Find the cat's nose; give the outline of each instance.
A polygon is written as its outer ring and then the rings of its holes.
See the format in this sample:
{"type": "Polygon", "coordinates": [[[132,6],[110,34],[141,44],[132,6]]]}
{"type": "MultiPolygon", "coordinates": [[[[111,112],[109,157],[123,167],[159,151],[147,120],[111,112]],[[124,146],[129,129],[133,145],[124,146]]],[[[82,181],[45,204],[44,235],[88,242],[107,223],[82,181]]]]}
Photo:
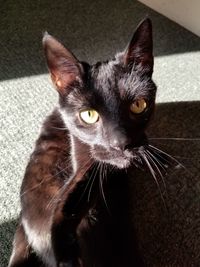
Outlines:
{"type": "Polygon", "coordinates": [[[119,150],[123,150],[124,151],[129,144],[129,140],[126,136],[122,134],[118,134],[118,135],[110,140],[110,146],[115,149],[119,150]]]}

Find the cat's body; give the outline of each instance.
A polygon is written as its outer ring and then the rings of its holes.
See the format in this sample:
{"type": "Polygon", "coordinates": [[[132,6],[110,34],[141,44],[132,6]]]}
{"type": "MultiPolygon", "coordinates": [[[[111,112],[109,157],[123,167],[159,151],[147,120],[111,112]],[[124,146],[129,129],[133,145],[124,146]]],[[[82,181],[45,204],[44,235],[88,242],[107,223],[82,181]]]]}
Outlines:
{"type": "Polygon", "coordinates": [[[144,266],[138,252],[136,239],[130,221],[129,208],[129,179],[133,179],[132,174],[135,167],[145,161],[145,150],[147,146],[145,131],[154,108],[156,88],[151,78],[153,70],[152,41],[151,21],[146,18],[138,28],[127,50],[123,53],[117,55],[113,60],[103,63],[98,63],[92,66],[80,62],[67,50],[51,36],[46,35],[43,42],[49,68],[54,82],[60,95],[59,106],[45,121],[34,151],[30,159],[21,188],[21,201],[22,209],[19,226],[15,236],[13,252],[10,261],[10,267],[34,266],[101,267],[119,267],[144,266]]]}

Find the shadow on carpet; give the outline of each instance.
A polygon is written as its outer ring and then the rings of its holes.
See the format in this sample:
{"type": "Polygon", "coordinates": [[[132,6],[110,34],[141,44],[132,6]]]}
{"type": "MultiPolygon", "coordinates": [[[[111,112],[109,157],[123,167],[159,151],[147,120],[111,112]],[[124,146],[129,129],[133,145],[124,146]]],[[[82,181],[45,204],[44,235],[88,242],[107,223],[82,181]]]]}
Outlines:
{"type": "Polygon", "coordinates": [[[12,246],[12,242],[16,228],[17,224],[17,220],[12,220],[10,221],[5,222],[1,224],[0,225],[0,266],[2,267],[6,267],[8,263],[9,258],[11,254],[12,246]]]}

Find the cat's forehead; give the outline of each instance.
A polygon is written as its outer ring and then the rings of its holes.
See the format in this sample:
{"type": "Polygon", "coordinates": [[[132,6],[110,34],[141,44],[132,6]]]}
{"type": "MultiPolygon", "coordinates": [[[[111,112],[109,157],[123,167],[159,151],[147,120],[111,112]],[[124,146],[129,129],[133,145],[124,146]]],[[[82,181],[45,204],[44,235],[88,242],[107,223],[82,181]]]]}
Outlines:
{"type": "Polygon", "coordinates": [[[148,93],[149,85],[149,78],[141,78],[133,69],[131,73],[126,71],[123,66],[121,60],[120,55],[114,59],[106,62],[100,63],[95,64],[92,68],[91,74],[93,83],[94,89],[100,90],[107,97],[108,93],[114,96],[115,95],[121,96],[121,98],[125,98],[131,94],[131,95],[139,93],[139,92],[144,94],[148,93]]]}
{"type": "Polygon", "coordinates": [[[109,92],[110,97],[112,95],[119,95],[120,91],[119,85],[124,75],[124,73],[120,56],[118,53],[114,59],[103,62],[99,62],[95,64],[92,68],[91,74],[94,88],[95,89],[99,91],[107,97],[109,92]]]}
{"type": "Polygon", "coordinates": [[[102,87],[106,86],[106,85],[110,87],[110,86],[114,85],[116,81],[116,77],[118,73],[119,63],[120,62],[116,59],[114,59],[109,61],[103,62],[99,62],[95,64],[92,68],[92,70],[91,74],[94,82],[96,86],[100,86],[102,87]]]}

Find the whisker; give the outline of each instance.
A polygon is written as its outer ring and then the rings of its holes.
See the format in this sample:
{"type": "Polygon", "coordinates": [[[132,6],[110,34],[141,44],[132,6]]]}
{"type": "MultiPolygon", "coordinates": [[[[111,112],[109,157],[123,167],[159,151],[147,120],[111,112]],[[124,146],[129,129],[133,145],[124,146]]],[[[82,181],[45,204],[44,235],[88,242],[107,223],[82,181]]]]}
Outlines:
{"type": "MultiPolygon", "coordinates": [[[[86,192],[92,180],[92,184],[93,182],[94,177],[93,179],[94,176],[93,175],[95,171],[95,168],[96,164],[94,163],[93,169],[91,175],[90,173],[90,177],[89,177],[86,185],[83,192],[80,197],[76,206],[78,206],[78,205],[84,196],[84,195],[86,192]]],[[[88,201],[89,203],[89,200],[88,201]]]]}
{"type": "Polygon", "coordinates": [[[105,164],[103,163],[104,168],[103,171],[103,177],[104,181],[108,182],[107,181],[107,164],[105,164]]]}
{"type": "Polygon", "coordinates": [[[156,161],[157,163],[156,158],[154,158],[152,154],[148,151],[145,152],[148,154],[150,160],[155,167],[159,174],[162,180],[162,181],[166,192],[166,185],[163,175],[158,166],[156,163],[156,161]]]}
{"type": "MultiPolygon", "coordinates": [[[[162,156],[159,154],[160,153],[166,156],[178,164],[178,166],[180,166],[184,169],[186,170],[186,167],[175,158],[169,154],[156,147],[152,145],[149,145],[149,148],[151,148],[155,151],[160,152],[158,154],[158,156],[162,156]]],[[[168,162],[170,163],[169,160],[168,162]]],[[[163,159],[165,159],[164,157],[163,159]]]]}
{"type": "Polygon", "coordinates": [[[168,140],[183,141],[200,141],[200,138],[186,138],[172,137],[154,137],[156,138],[152,137],[147,139],[152,140],[168,140]]]}
{"type": "Polygon", "coordinates": [[[107,166],[109,169],[110,173],[112,173],[118,168],[114,165],[107,165],[107,166]]]}
{"type": "MultiPolygon", "coordinates": [[[[165,168],[166,169],[171,165],[173,161],[172,160],[171,158],[170,160],[166,158],[166,154],[165,156],[161,155],[161,153],[155,150],[151,149],[151,152],[155,155],[156,155],[157,158],[161,158],[159,159],[162,160],[161,162],[165,168]]],[[[150,149],[149,150],[150,152],[150,149]]]]}
{"type": "Polygon", "coordinates": [[[52,126],[51,128],[59,130],[67,130],[68,132],[68,128],[62,127],[64,128],[56,127],[52,126]]]}
{"type": "Polygon", "coordinates": [[[151,152],[148,148],[149,147],[146,147],[146,151],[151,155],[151,157],[155,158],[154,159],[162,169],[165,173],[166,175],[167,171],[168,165],[166,165],[160,161],[161,160],[157,157],[160,156],[155,153],[154,153],[153,149],[151,152]]]}
{"type": "Polygon", "coordinates": [[[145,152],[145,151],[143,151],[144,153],[141,154],[150,172],[151,173],[153,178],[154,178],[154,182],[155,181],[159,191],[161,198],[165,208],[166,208],[166,205],[164,197],[159,184],[157,179],[156,174],[149,161],[145,152]]]}
{"type": "Polygon", "coordinates": [[[87,202],[88,201],[89,203],[90,199],[91,193],[93,185],[95,181],[96,176],[98,172],[99,166],[100,165],[96,163],[95,167],[96,165],[96,169],[92,180],[88,194],[87,202]]]}
{"type": "Polygon", "coordinates": [[[56,178],[56,176],[57,176],[63,172],[69,167],[67,166],[61,170],[53,176],[48,177],[50,178],[45,178],[42,180],[41,181],[41,182],[29,189],[28,189],[21,194],[20,197],[21,197],[26,194],[36,189],[45,182],[46,182],[52,179],[56,178]]]}
{"type": "MultiPolygon", "coordinates": [[[[136,151],[136,157],[132,159],[132,161],[134,165],[135,166],[139,169],[143,169],[143,157],[142,157],[140,152],[136,151]]],[[[146,150],[146,147],[145,148],[146,150]]]]}
{"type": "Polygon", "coordinates": [[[61,194],[64,190],[66,188],[66,184],[64,183],[59,189],[57,193],[52,197],[48,203],[47,202],[46,209],[47,209],[51,208],[54,203],[58,203],[57,202],[61,194]]]}
{"type": "Polygon", "coordinates": [[[100,183],[100,188],[101,190],[100,191],[103,198],[103,200],[105,204],[107,210],[110,215],[110,211],[108,207],[104,191],[103,186],[103,175],[102,177],[103,173],[104,164],[103,162],[100,166],[100,175],[99,179],[100,183]]]}
{"type": "MultiPolygon", "coordinates": [[[[67,188],[68,184],[71,180],[71,178],[72,176],[68,178],[66,182],[65,182],[61,188],[60,187],[57,193],[57,194],[54,195],[46,206],[46,209],[48,209],[52,206],[54,202],[56,203],[62,194],[65,189],[66,191],[66,186],[67,188]]],[[[89,158],[85,163],[83,167],[84,168],[88,163],[91,159],[89,158]]]]}
{"type": "Polygon", "coordinates": [[[198,157],[186,157],[177,155],[173,155],[173,157],[183,159],[194,160],[192,159],[196,160],[199,160],[200,158],[198,157]]]}
{"type": "MultiPolygon", "coordinates": [[[[154,146],[150,145],[148,147],[152,148],[152,149],[154,152],[155,153],[160,157],[161,157],[160,153],[166,156],[173,161],[177,163],[177,166],[174,168],[178,168],[182,167],[185,171],[187,173],[191,175],[192,177],[193,175],[194,174],[190,171],[180,162],[174,157],[158,148],[154,146]]],[[[163,158],[163,159],[168,161],[170,163],[167,159],[163,158]]]]}

